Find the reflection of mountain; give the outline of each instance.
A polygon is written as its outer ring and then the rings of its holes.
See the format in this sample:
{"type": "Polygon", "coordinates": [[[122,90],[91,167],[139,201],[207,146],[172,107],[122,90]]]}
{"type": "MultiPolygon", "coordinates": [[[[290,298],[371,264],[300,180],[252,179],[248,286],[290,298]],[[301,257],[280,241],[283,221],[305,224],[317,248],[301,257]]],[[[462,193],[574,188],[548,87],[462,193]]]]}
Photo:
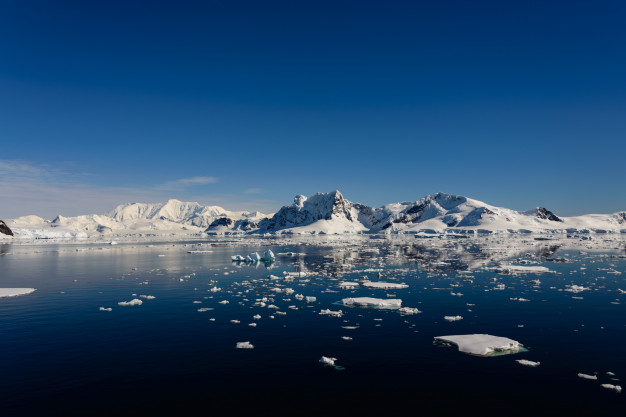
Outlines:
{"type": "MultiPolygon", "coordinates": [[[[341,276],[348,272],[371,269],[376,270],[388,265],[401,266],[412,266],[436,273],[451,273],[474,270],[489,265],[520,261],[544,261],[553,257],[562,246],[529,240],[520,240],[512,242],[510,238],[499,241],[486,239],[474,239],[452,240],[439,239],[435,240],[401,239],[382,239],[362,240],[359,245],[353,245],[346,247],[326,247],[312,252],[310,247],[302,248],[300,257],[282,258],[280,262],[293,264],[297,271],[309,271],[328,276],[341,276]]],[[[365,272],[371,277],[375,272],[365,272]]]]}

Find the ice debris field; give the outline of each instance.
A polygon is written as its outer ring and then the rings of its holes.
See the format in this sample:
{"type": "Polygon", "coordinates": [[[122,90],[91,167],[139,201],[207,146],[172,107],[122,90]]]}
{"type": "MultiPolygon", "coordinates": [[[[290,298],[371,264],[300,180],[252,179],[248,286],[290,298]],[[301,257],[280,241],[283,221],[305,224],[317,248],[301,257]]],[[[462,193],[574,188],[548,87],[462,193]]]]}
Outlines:
{"type": "Polygon", "coordinates": [[[452,363],[460,369],[475,367],[491,369],[490,373],[506,372],[506,378],[522,374],[528,383],[540,384],[547,378],[581,391],[621,395],[625,367],[623,354],[611,352],[626,346],[623,273],[626,265],[626,247],[620,238],[591,241],[584,239],[541,240],[496,236],[458,240],[418,238],[411,236],[389,238],[359,237],[300,238],[284,236],[278,239],[222,237],[203,241],[105,245],[14,245],[4,249],[0,262],[0,309],[11,309],[13,317],[23,314],[41,314],[29,308],[45,308],[53,318],[56,308],[77,308],[77,314],[89,315],[90,325],[105,326],[108,320],[130,326],[135,322],[167,323],[172,320],[191,334],[210,338],[216,355],[228,358],[222,366],[237,360],[233,372],[257,359],[280,367],[279,357],[286,355],[300,367],[318,367],[320,381],[333,377],[328,372],[348,373],[375,368],[378,362],[399,364],[452,363]],[[36,274],[21,274],[17,264],[47,262],[53,257],[62,261],[61,274],[44,281],[36,274]],[[88,272],[92,265],[108,265],[94,275],[88,272]],[[583,353],[568,353],[572,346],[585,347],[583,353]],[[89,266],[79,272],[73,269],[84,260],[89,266]]]}

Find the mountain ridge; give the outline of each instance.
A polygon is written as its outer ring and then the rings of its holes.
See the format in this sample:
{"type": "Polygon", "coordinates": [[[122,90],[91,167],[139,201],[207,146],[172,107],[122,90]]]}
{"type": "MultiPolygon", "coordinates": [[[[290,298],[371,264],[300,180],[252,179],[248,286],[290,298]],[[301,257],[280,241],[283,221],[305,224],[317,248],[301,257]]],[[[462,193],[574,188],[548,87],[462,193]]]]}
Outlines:
{"type": "Polygon", "coordinates": [[[544,207],[538,207],[525,211],[520,211],[494,206],[467,197],[439,192],[414,201],[387,204],[378,208],[348,201],[337,189],[328,193],[317,193],[309,197],[297,195],[291,205],[281,207],[276,213],[267,215],[259,212],[239,211],[230,211],[218,206],[204,206],[196,202],[187,202],[171,199],[164,203],[128,203],[119,205],[107,213],[66,217],[59,215],[52,222],[36,216],[25,216],[9,221],[16,235],[51,236],[55,237],[103,235],[110,234],[249,234],[287,234],[422,233],[458,233],[465,234],[503,232],[522,233],[545,232],[607,232],[626,233],[626,211],[609,214],[593,214],[570,217],[561,217],[544,207]]]}

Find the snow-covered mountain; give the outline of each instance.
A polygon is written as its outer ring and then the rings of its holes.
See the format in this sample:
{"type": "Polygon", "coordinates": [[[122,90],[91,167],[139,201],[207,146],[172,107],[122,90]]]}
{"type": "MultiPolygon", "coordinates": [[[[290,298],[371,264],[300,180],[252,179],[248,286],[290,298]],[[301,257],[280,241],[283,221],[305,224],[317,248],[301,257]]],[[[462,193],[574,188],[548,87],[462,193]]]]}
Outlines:
{"type": "Polygon", "coordinates": [[[267,215],[257,212],[229,211],[217,206],[203,206],[194,202],[183,202],[176,200],[156,204],[136,203],[120,205],[105,215],[87,215],[72,217],[59,216],[51,221],[35,216],[24,216],[7,222],[17,237],[44,238],[63,238],[111,235],[199,235],[203,233],[212,234],[308,234],[383,233],[387,234],[404,233],[451,233],[466,234],[502,232],[519,233],[626,233],[626,211],[610,214],[595,214],[572,217],[562,217],[542,207],[522,212],[494,206],[466,197],[441,193],[430,195],[414,202],[395,203],[376,208],[346,200],[338,190],[327,193],[318,193],[308,198],[301,195],[295,197],[293,204],[283,207],[273,215],[267,215]]]}

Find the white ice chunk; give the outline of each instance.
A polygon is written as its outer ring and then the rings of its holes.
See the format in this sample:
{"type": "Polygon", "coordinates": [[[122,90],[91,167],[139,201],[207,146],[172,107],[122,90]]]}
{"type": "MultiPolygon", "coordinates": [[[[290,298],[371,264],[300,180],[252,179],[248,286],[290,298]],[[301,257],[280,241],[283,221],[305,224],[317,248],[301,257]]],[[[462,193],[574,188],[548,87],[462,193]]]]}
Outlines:
{"type": "Polygon", "coordinates": [[[155,296],[149,295],[141,295],[138,297],[148,300],[152,300],[156,298],[155,296]]]}
{"type": "Polygon", "coordinates": [[[305,299],[306,302],[315,302],[317,300],[316,297],[312,296],[306,296],[305,299]]]}
{"type": "Polygon", "coordinates": [[[590,375],[582,373],[578,373],[578,377],[581,378],[591,380],[597,380],[597,376],[593,375],[590,375]]]}
{"type": "Polygon", "coordinates": [[[340,283],[339,282],[339,287],[344,288],[354,288],[359,286],[360,284],[357,282],[349,282],[345,281],[340,283]]]}
{"type": "Polygon", "coordinates": [[[520,359],[515,361],[522,365],[532,367],[536,367],[540,365],[540,362],[536,362],[524,359],[520,359]]]}
{"type": "Polygon", "coordinates": [[[589,290],[589,288],[587,287],[575,285],[568,285],[565,287],[569,287],[564,290],[565,291],[569,292],[578,293],[587,290],[589,290]]]}
{"type": "Polygon", "coordinates": [[[456,321],[462,320],[463,318],[464,317],[458,315],[456,316],[444,316],[444,320],[451,322],[456,321]]]}
{"type": "Polygon", "coordinates": [[[515,273],[548,273],[553,272],[549,268],[541,266],[517,265],[502,265],[502,266],[490,268],[492,270],[496,272],[517,274],[515,273]]]}
{"type": "Polygon", "coordinates": [[[16,296],[25,295],[29,294],[35,291],[37,289],[31,288],[0,288],[0,298],[8,297],[12,297],[16,296]]]}
{"type": "Polygon", "coordinates": [[[99,311],[105,311],[109,312],[112,311],[112,308],[109,308],[101,307],[100,306],[99,311]]]}
{"type": "Polygon", "coordinates": [[[118,305],[121,306],[132,306],[139,305],[143,304],[143,301],[137,298],[134,298],[133,300],[127,301],[118,302],[118,305]]]}
{"type": "Polygon", "coordinates": [[[343,305],[352,306],[372,307],[381,308],[397,308],[401,307],[402,299],[382,299],[367,297],[358,297],[356,298],[346,298],[342,300],[343,305]]]}
{"type": "Polygon", "coordinates": [[[342,317],[342,313],[343,314],[341,310],[333,311],[329,309],[324,309],[326,310],[321,310],[319,314],[322,315],[328,315],[334,317],[342,317]]]}
{"type": "Polygon", "coordinates": [[[257,314],[253,316],[254,321],[255,320],[257,320],[261,319],[261,315],[257,314]]]}
{"type": "Polygon", "coordinates": [[[268,249],[264,254],[262,260],[266,262],[271,262],[275,260],[275,256],[273,252],[272,251],[268,249]]]}
{"type": "Polygon", "coordinates": [[[253,262],[257,262],[261,260],[261,259],[260,255],[256,252],[254,253],[253,253],[248,256],[251,260],[253,262]]]}
{"type": "Polygon", "coordinates": [[[376,282],[366,281],[362,283],[363,286],[368,288],[383,289],[397,289],[408,288],[409,286],[405,284],[392,283],[388,282],[376,282]]]}
{"type": "Polygon", "coordinates": [[[335,362],[337,359],[338,358],[333,358],[322,356],[319,362],[325,365],[331,366],[335,366],[335,362]]]}
{"type": "Polygon", "coordinates": [[[418,308],[404,307],[403,307],[398,310],[401,314],[409,315],[421,313],[421,312],[418,308]]]}
{"type": "Polygon", "coordinates": [[[246,341],[242,342],[237,342],[236,344],[236,348],[239,349],[252,349],[255,347],[249,341],[246,341]]]}
{"type": "Polygon", "coordinates": [[[602,387],[608,389],[613,390],[618,393],[621,393],[622,389],[622,387],[618,385],[606,384],[601,384],[602,387]]]}
{"type": "Polygon", "coordinates": [[[515,353],[519,351],[521,346],[519,342],[508,338],[495,336],[487,334],[469,334],[465,335],[455,335],[435,337],[435,340],[451,343],[457,346],[459,351],[465,353],[481,356],[489,356],[498,353],[515,353]]]}
{"type": "Polygon", "coordinates": [[[232,261],[240,262],[245,260],[246,259],[242,256],[240,255],[236,255],[231,257],[232,261]]]}

